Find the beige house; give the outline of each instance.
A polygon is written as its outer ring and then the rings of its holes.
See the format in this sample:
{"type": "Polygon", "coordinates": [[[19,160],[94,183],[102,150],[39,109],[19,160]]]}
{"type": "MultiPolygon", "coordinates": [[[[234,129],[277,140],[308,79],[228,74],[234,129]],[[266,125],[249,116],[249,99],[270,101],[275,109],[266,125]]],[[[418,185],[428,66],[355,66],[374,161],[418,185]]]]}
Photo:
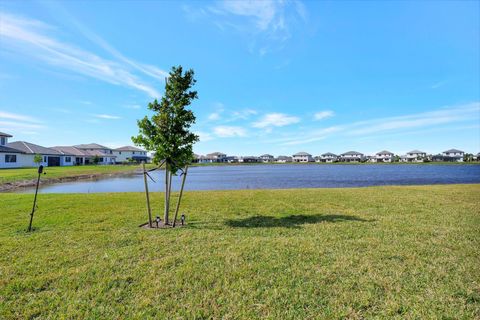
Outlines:
{"type": "Polygon", "coordinates": [[[122,163],[131,162],[131,161],[139,163],[143,161],[147,163],[150,159],[147,155],[146,151],[136,147],[132,146],[126,146],[114,149],[112,154],[116,156],[115,161],[117,163],[122,163]]]}
{"type": "Polygon", "coordinates": [[[375,156],[371,158],[371,162],[393,162],[394,158],[394,154],[393,153],[386,150],[384,150],[375,154],[375,156]]]}
{"type": "Polygon", "coordinates": [[[364,158],[364,154],[359,152],[354,151],[350,151],[340,155],[340,160],[344,162],[359,162],[363,160],[364,158]]]}
{"type": "Polygon", "coordinates": [[[304,152],[298,152],[292,156],[293,162],[304,163],[310,162],[314,162],[315,161],[311,154],[304,152]]]}

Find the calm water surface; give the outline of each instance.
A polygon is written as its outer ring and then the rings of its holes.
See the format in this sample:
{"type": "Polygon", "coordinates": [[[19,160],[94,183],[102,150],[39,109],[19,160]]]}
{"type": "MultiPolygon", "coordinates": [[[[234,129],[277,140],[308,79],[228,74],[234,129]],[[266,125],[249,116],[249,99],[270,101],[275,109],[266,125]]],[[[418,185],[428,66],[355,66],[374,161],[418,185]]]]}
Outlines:
{"type": "MultiPolygon", "coordinates": [[[[305,188],[334,187],[357,187],[387,185],[413,185],[436,184],[480,183],[480,165],[345,165],[290,165],[246,165],[193,167],[189,169],[185,190],[217,190],[250,189],[305,188]]],[[[144,191],[143,174],[93,180],[85,180],[41,186],[41,193],[87,193],[110,192],[135,192],[144,191]]],[[[149,181],[149,191],[163,191],[164,185],[164,171],[155,171],[150,173],[156,182],[149,181]]],[[[181,177],[173,177],[173,190],[179,190],[181,177]]],[[[34,188],[26,188],[15,192],[33,193],[34,188]]]]}

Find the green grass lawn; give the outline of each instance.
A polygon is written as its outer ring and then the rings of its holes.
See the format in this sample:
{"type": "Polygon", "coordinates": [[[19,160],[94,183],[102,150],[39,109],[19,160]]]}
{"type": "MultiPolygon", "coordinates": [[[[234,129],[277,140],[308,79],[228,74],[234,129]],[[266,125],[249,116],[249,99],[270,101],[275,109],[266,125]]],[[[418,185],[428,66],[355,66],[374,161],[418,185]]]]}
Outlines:
{"type": "MultiPolygon", "coordinates": [[[[144,195],[140,193],[100,194],[40,194],[34,225],[38,229],[29,235],[25,232],[33,195],[0,194],[0,318],[144,319],[148,318],[245,319],[267,318],[274,319],[366,319],[480,319],[480,185],[451,185],[447,186],[376,187],[364,188],[187,192],[182,212],[186,212],[188,227],[171,230],[146,230],[137,227],[146,220],[144,195]]],[[[162,194],[152,194],[154,210],[162,210],[162,194]]]]}
{"type": "MultiPolygon", "coordinates": [[[[138,165],[88,165],[84,166],[76,166],[54,167],[46,167],[44,171],[48,174],[42,176],[42,180],[47,181],[45,180],[70,177],[75,177],[85,175],[100,175],[138,170],[141,167],[138,165]]],[[[29,180],[33,180],[37,178],[37,168],[17,168],[13,169],[0,169],[0,184],[29,180]]]]}

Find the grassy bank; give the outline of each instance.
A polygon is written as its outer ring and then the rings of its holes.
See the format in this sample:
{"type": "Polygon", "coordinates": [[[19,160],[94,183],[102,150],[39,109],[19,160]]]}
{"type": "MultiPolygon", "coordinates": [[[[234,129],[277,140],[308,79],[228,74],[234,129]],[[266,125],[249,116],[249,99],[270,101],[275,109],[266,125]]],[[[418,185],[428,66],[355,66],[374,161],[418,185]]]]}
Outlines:
{"type": "MultiPolygon", "coordinates": [[[[452,185],[446,186],[378,187],[373,188],[186,192],[184,209],[189,227],[173,230],[146,230],[136,227],[146,220],[144,195],[140,193],[118,194],[40,194],[34,234],[25,234],[32,195],[0,194],[0,318],[132,318],[317,319],[332,318],[435,319],[439,318],[472,319],[480,317],[480,208],[479,203],[480,185],[452,185]]],[[[162,208],[161,193],[152,196],[155,212],[162,208]]]]}
{"type": "MultiPolygon", "coordinates": [[[[48,173],[42,176],[42,181],[53,180],[63,178],[72,178],[84,176],[98,176],[111,174],[132,172],[139,169],[139,165],[87,165],[85,166],[77,166],[55,167],[46,167],[44,171],[48,173]]],[[[0,169],[0,185],[10,183],[15,183],[29,181],[35,181],[37,177],[37,168],[17,168],[13,169],[0,169]]]]}

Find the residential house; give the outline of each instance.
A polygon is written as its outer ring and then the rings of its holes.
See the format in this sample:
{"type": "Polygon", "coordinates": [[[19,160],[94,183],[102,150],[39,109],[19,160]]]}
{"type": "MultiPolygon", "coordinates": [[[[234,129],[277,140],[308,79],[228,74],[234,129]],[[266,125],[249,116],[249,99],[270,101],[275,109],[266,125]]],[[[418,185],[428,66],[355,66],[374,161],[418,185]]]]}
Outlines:
{"type": "Polygon", "coordinates": [[[73,157],[73,164],[76,165],[82,165],[87,164],[93,162],[90,160],[94,157],[90,155],[84,150],[79,149],[75,147],[69,146],[55,146],[50,148],[53,149],[59,152],[64,155],[72,155],[73,157]]]}
{"type": "Polygon", "coordinates": [[[226,162],[231,163],[238,163],[239,161],[239,157],[235,156],[227,156],[226,158],[226,162]]]}
{"type": "Polygon", "coordinates": [[[409,152],[408,151],[406,155],[401,157],[401,161],[406,162],[422,162],[426,159],[428,159],[427,156],[426,152],[421,151],[417,150],[413,150],[409,152]]]}
{"type": "Polygon", "coordinates": [[[126,146],[114,149],[113,150],[113,155],[117,156],[116,157],[114,162],[119,163],[134,162],[139,163],[143,161],[147,163],[150,159],[147,155],[146,151],[136,147],[132,146],[126,146]]]}
{"type": "Polygon", "coordinates": [[[63,154],[59,151],[41,146],[31,143],[23,141],[16,141],[7,144],[7,148],[8,147],[22,151],[26,154],[32,156],[21,166],[28,167],[37,165],[34,161],[35,155],[40,155],[42,160],[38,165],[49,166],[70,166],[74,164],[72,154],[63,154]]]}
{"type": "Polygon", "coordinates": [[[443,160],[446,161],[463,162],[463,157],[464,159],[465,152],[457,149],[450,149],[443,152],[442,151],[443,160]]]}
{"type": "Polygon", "coordinates": [[[291,162],[293,161],[292,157],[288,156],[281,155],[277,157],[275,161],[279,163],[284,163],[291,162]]]}
{"type": "Polygon", "coordinates": [[[394,155],[392,152],[385,150],[384,150],[375,154],[375,156],[371,158],[371,162],[393,162],[394,160],[394,155]]]}
{"type": "Polygon", "coordinates": [[[253,156],[243,156],[239,158],[239,162],[242,163],[258,163],[263,161],[258,157],[254,156],[253,156]]]}
{"type": "Polygon", "coordinates": [[[273,162],[274,160],[274,156],[269,154],[264,154],[260,156],[260,159],[264,162],[273,162]]]}
{"type": "Polygon", "coordinates": [[[12,137],[11,135],[1,132],[0,133],[0,168],[13,168],[33,166],[34,164],[33,159],[33,155],[28,155],[24,152],[7,146],[8,142],[8,138],[12,137]]]}
{"type": "Polygon", "coordinates": [[[298,152],[292,156],[293,162],[305,163],[308,162],[313,162],[315,161],[311,154],[304,152],[298,152]]]}
{"type": "Polygon", "coordinates": [[[340,160],[343,162],[359,162],[363,161],[365,157],[362,153],[354,151],[348,151],[350,152],[346,152],[340,155],[340,160]]]}
{"type": "Polygon", "coordinates": [[[210,162],[227,162],[227,155],[223,153],[219,152],[215,152],[213,153],[207,154],[206,157],[209,163],[210,162]]]}
{"type": "Polygon", "coordinates": [[[337,155],[329,152],[325,153],[320,156],[320,162],[332,163],[336,161],[337,161],[338,157],[337,155]]]}
{"type": "Polygon", "coordinates": [[[75,145],[74,147],[83,151],[85,151],[88,156],[85,160],[85,164],[89,164],[93,163],[95,159],[98,159],[98,164],[104,164],[102,165],[111,164],[115,164],[116,157],[113,153],[113,150],[107,147],[94,143],[86,144],[75,145]]]}

